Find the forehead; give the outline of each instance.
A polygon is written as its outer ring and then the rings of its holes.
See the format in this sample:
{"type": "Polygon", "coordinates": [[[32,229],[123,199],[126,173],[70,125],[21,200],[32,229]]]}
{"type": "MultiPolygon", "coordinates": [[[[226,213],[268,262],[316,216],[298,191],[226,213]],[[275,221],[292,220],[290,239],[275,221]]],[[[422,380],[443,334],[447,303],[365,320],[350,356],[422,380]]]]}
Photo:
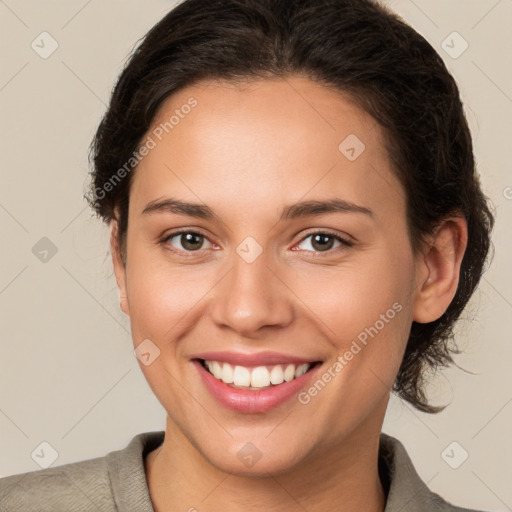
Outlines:
{"type": "Polygon", "coordinates": [[[370,201],[374,203],[391,202],[398,208],[397,200],[404,194],[391,168],[380,127],[372,117],[357,106],[349,95],[301,77],[291,77],[284,79],[251,81],[235,83],[220,81],[205,81],[180,90],[163,102],[145,138],[152,138],[153,147],[138,165],[132,185],[132,198],[143,209],[143,203],[168,194],[196,200],[200,198],[210,204],[209,198],[219,205],[230,203],[230,207],[258,204],[272,205],[277,202],[296,200],[307,194],[311,196],[333,193],[353,202],[370,201]]]}

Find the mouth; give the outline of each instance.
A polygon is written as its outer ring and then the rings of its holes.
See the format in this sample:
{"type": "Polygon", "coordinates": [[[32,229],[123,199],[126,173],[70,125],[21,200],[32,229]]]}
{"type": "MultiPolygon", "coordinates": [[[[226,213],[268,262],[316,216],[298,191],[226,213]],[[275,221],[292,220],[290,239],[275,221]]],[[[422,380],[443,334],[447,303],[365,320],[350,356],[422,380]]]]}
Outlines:
{"type": "Polygon", "coordinates": [[[246,353],[235,351],[215,351],[194,354],[191,359],[192,365],[195,369],[205,389],[220,405],[238,413],[249,414],[262,414],[291,402],[292,398],[296,396],[315,379],[316,375],[320,373],[323,361],[300,357],[290,354],[279,353],[272,351],[264,351],[256,353],[246,353]]]}
{"type": "Polygon", "coordinates": [[[237,389],[257,391],[267,390],[298,379],[323,363],[320,361],[314,361],[307,363],[290,363],[270,365],[248,366],[236,365],[223,361],[201,359],[195,359],[210,375],[232,388],[237,389]]]}

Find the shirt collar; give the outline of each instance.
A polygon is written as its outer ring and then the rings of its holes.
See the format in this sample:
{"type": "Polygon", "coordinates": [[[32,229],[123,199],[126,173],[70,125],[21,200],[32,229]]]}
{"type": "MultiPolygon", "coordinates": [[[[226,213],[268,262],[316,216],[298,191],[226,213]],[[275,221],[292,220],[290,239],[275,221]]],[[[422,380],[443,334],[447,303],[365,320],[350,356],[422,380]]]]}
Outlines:
{"type": "MultiPolygon", "coordinates": [[[[380,475],[387,492],[387,499],[384,512],[430,512],[434,510],[440,510],[443,505],[449,506],[441,510],[463,510],[455,507],[451,507],[437,495],[431,492],[418,475],[402,443],[389,435],[382,433],[380,437],[379,456],[379,469],[380,475]]],[[[120,512],[127,512],[133,510],[140,512],[154,512],[151,502],[144,467],[144,457],[150,452],[163,443],[165,431],[155,431],[137,434],[125,449],[112,452],[107,455],[110,479],[115,501],[120,512]]]]}
{"type": "Polygon", "coordinates": [[[383,469],[386,475],[380,475],[383,480],[387,478],[389,485],[387,500],[384,512],[430,512],[434,510],[439,510],[440,505],[445,503],[439,496],[431,492],[419,476],[403,444],[397,439],[383,433],[380,437],[379,458],[379,468],[383,469]]]}

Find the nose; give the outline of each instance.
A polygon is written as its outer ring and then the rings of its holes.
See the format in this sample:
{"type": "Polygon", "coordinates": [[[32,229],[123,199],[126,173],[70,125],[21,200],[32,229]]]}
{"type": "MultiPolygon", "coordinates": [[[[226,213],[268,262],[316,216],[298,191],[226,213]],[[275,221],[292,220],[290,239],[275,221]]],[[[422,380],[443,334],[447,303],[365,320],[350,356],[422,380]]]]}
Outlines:
{"type": "Polygon", "coordinates": [[[232,329],[241,337],[252,338],[261,337],[261,331],[265,328],[284,328],[292,322],[294,313],[293,304],[293,294],[287,286],[286,280],[270,266],[276,267],[264,251],[255,261],[249,263],[237,254],[234,254],[232,268],[214,289],[214,294],[211,306],[211,312],[214,322],[219,326],[232,329]]]}

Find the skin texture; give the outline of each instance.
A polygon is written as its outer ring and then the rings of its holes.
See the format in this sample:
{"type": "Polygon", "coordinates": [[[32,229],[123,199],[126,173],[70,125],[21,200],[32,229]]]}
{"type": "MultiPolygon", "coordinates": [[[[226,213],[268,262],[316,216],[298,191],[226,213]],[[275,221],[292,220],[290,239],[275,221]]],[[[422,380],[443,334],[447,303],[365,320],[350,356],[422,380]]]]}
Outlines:
{"type": "Polygon", "coordinates": [[[125,266],[117,242],[117,223],[112,223],[111,249],[122,309],[130,317],[134,346],[149,338],[160,350],[160,356],[141,370],[168,414],[164,444],[146,458],[146,474],[155,511],[204,510],[326,511],[342,506],[344,511],[383,511],[386,497],[377,472],[378,442],[391,388],[399,368],[412,321],[429,322],[441,316],[456,293],[460,265],[468,237],[465,219],[456,217],[445,220],[421,253],[414,256],[407,231],[404,191],[391,169],[379,125],[345,95],[297,75],[283,80],[262,80],[239,84],[209,81],[183,89],[164,102],[152,126],[159,126],[192,96],[199,102],[143,159],[135,171],[130,196],[125,266]],[[204,386],[190,360],[193,355],[208,350],[226,350],[253,353],[270,350],[323,362],[322,375],[364,330],[373,325],[396,302],[402,308],[307,405],[293,399],[264,414],[241,414],[222,407],[204,386]],[[300,200],[323,200],[340,198],[371,209],[374,217],[349,211],[280,221],[281,209],[300,200]],[[205,204],[214,210],[219,219],[204,220],[171,213],[141,214],[149,202],[168,197],[205,204]],[[350,162],[337,147],[350,134],[356,134],[366,148],[356,160],[350,162]],[[235,250],[248,235],[254,238],[264,251],[253,263],[247,263],[235,250]],[[201,249],[188,251],[181,235],[161,242],[179,227],[205,235],[201,249]],[[251,469],[242,464],[236,454],[249,441],[263,454],[251,469]],[[325,250],[308,234],[329,231],[354,242],[351,248],[334,240],[325,250]]]}

